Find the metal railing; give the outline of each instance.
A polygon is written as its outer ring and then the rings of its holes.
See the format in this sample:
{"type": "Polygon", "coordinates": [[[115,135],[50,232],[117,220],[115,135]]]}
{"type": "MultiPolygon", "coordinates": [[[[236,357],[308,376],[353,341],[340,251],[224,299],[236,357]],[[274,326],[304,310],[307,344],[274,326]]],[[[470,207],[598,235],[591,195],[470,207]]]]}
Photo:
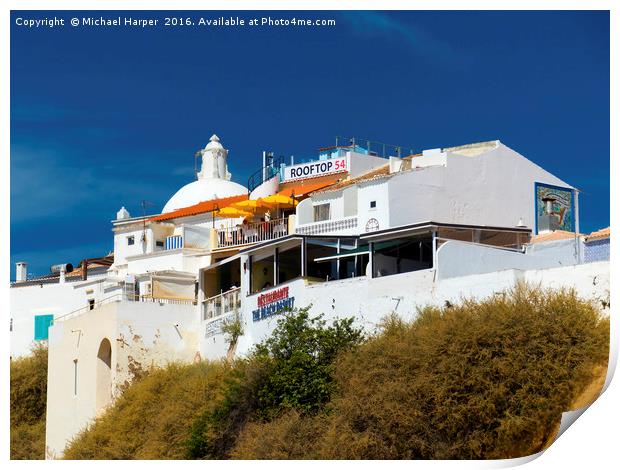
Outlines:
{"type": "Polygon", "coordinates": [[[86,306],[55,318],[53,319],[54,323],[61,322],[70,319],[101,307],[102,305],[114,302],[128,301],[133,302],[148,302],[164,304],[185,305],[195,305],[196,301],[193,299],[182,299],[160,298],[144,295],[135,295],[124,293],[117,293],[86,306]]]}
{"type": "Polygon", "coordinates": [[[296,233],[304,235],[314,235],[327,233],[340,231],[341,230],[357,228],[358,224],[358,220],[357,216],[347,218],[311,223],[297,226],[296,233]]]}
{"type": "Polygon", "coordinates": [[[250,193],[259,186],[266,181],[272,178],[278,174],[280,170],[280,166],[284,163],[284,157],[280,156],[273,159],[273,161],[267,166],[263,167],[256,171],[248,178],[248,182],[247,186],[248,190],[248,193],[250,193]]]}
{"type": "Polygon", "coordinates": [[[349,147],[353,149],[360,147],[366,150],[369,155],[379,156],[386,158],[391,155],[399,157],[414,154],[415,152],[414,148],[410,146],[397,145],[391,144],[353,137],[348,137],[336,136],[336,143],[334,148],[345,148],[349,147]]]}
{"type": "Polygon", "coordinates": [[[241,289],[239,287],[206,299],[203,301],[202,312],[202,319],[206,320],[219,317],[233,312],[241,307],[241,297],[240,293],[241,289]]]}
{"type": "Polygon", "coordinates": [[[54,323],[61,322],[74,317],[95,309],[101,307],[101,305],[113,302],[120,302],[126,295],[123,293],[118,293],[113,295],[106,298],[100,300],[94,303],[60,316],[53,319],[54,323]]]}
{"type": "Polygon", "coordinates": [[[263,222],[240,225],[233,227],[218,229],[217,233],[218,247],[228,247],[254,243],[270,240],[282,237],[288,235],[288,218],[281,218],[263,222]]]}

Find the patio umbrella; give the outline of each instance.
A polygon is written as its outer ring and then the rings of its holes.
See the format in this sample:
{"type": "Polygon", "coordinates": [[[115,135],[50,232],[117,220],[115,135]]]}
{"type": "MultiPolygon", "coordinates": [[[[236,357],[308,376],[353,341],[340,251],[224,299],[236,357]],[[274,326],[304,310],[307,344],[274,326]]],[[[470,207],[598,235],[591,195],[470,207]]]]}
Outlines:
{"type": "Polygon", "coordinates": [[[251,217],[253,214],[250,212],[246,211],[230,206],[228,206],[218,211],[216,215],[218,217],[228,217],[232,218],[241,217],[251,217]]]}
{"type": "Polygon", "coordinates": [[[282,206],[286,206],[295,207],[299,202],[290,197],[280,194],[275,194],[260,199],[263,201],[270,204],[274,204],[282,206]]]}
{"type": "Polygon", "coordinates": [[[231,204],[231,206],[239,209],[244,210],[260,208],[271,208],[272,205],[260,199],[255,200],[251,199],[247,199],[249,200],[239,201],[231,204]]]}

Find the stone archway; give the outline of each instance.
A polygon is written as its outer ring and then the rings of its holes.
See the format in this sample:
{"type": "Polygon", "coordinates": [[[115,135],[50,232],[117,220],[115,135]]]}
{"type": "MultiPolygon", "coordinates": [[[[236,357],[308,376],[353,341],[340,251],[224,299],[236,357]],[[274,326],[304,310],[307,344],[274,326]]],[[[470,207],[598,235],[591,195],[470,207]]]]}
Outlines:
{"type": "Polygon", "coordinates": [[[99,410],[105,407],[111,401],[112,395],[112,370],[111,365],[112,353],[110,341],[105,337],[100,344],[97,356],[96,367],[96,409],[99,410]]]}

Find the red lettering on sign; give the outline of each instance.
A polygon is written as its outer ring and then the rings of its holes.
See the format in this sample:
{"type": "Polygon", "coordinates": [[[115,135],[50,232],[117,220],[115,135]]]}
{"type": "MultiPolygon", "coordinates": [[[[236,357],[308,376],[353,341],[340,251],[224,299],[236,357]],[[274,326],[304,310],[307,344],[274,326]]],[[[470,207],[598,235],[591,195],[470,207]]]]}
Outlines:
{"type": "Polygon", "coordinates": [[[285,299],[289,297],[289,287],[287,286],[268,293],[262,294],[258,297],[257,302],[258,307],[261,308],[272,303],[285,299]]]}

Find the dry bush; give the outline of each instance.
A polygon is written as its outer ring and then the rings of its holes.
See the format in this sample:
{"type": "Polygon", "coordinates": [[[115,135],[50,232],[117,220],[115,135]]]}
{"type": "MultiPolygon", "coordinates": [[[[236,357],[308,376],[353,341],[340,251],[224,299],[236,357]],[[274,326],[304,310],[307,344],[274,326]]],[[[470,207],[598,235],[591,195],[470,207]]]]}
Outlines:
{"type": "Polygon", "coordinates": [[[595,365],[607,363],[610,321],[601,317],[593,304],[580,300],[573,291],[545,291],[521,285],[509,292],[483,301],[465,301],[460,306],[423,309],[413,323],[407,324],[394,317],[386,320],[383,333],[339,358],[335,372],[338,390],[323,416],[306,418],[288,414],[268,423],[248,425],[237,441],[233,454],[237,458],[409,459],[443,459],[508,458],[532,454],[540,450],[563,412],[590,381],[595,365]]]}
{"type": "Polygon", "coordinates": [[[303,415],[293,409],[271,422],[254,422],[246,425],[230,455],[231,459],[320,459],[321,456],[313,444],[325,431],[326,421],[326,416],[322,414],[316,415],[303,415]]]}
{"type": "Polygon", "coordinates": [[[203,363],[188,365],[172,364],[163,369],[155,369],[129,387],[121,397],[100,417],[74,439],[64,453],[65,459],[183,459],[185,455],[185,443],[189,435],[191,425],[197,414],[213,400],[220,399],[220,389],[224,376],[228,373],[229,367],[221,363],[203,363]]]}
{"type": "Polygon", "coordinates": [[[47,347],[38,344],[32,351],[31,355],[11,361],[10,370],[10,455],[11,459],[45,459],[45,427],[46,405],[47,375],[47,347]]]}

